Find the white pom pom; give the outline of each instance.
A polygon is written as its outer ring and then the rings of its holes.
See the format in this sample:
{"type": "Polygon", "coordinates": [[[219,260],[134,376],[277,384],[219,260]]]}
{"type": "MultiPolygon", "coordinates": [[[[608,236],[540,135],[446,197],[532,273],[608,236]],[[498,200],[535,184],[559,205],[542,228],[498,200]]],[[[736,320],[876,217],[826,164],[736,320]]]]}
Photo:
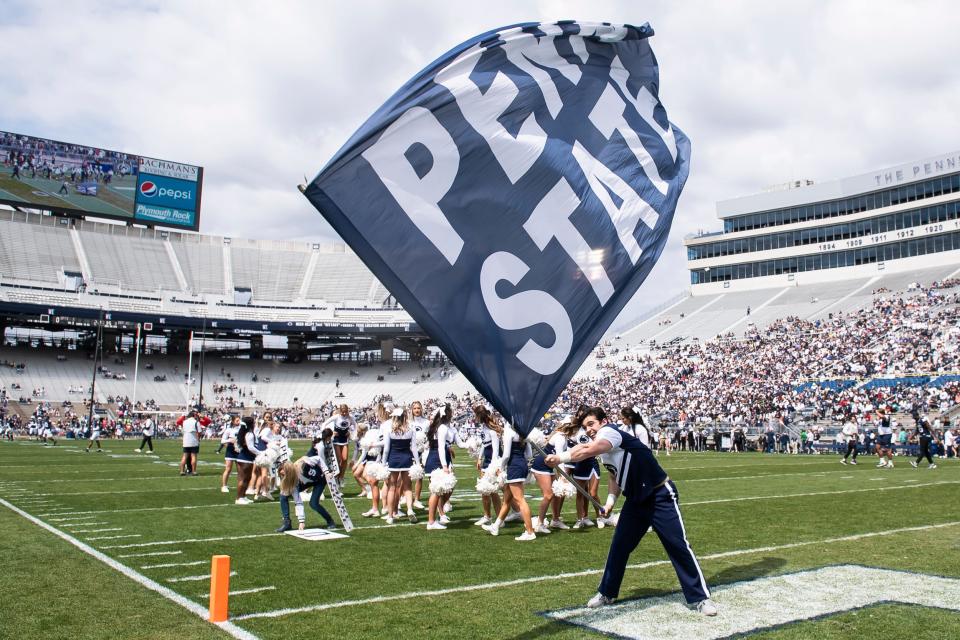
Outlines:
{"type": "Polygon", "coordinates": [[[424,475],[423,467],[419,463],[415,463],[409,470],[409,476],[410,480],[414,481],[423,479],[424,475]]]}
{"type": "Polygon", "coordinates": [[[422,432],[415,433],[415,438],[417,449],[423,449],[427,445],[428,439],[426,433],[422,432]]]}
{"type": "Polygon", "coordinates": [[[451,493],[456,485],[457,479],[453,473],[447,472],[442,469],[437,469],[430,473],[430,479],[429,490],[432,495],[443,495],[451,493]]]}
{"type": "Polygon", "coordinates": [[[365,475],[372,478],[378,482],[386,480],[389,476],[390,472],[386,466],[376,461],[371,461],[366,464],[364,470],[365,475]]]}
{"type": "Polygon", "coordinates": [[[562,478],[557,478],[552,484],[552,488],[554,495],[558,497],[569,498],[576,496],[577,492],[573,484],[562,478]]]}
{"type": "Polygon", "coordinates": [[[483,453],[483,448],[482,441],[476,436],[470,436],[465,443],[466,448],[469,454],[470,455],[475,458],[481,458],[483,453]]]}
{"type": "Polygon", "coordinates": [[[477,492],[483,495],[491,495],[496,493],[500,490],[502,482],[502,477],[498,476],[492,477],[485,475],[477,479],[476,488],[477,492]]]}
{"type": "Polygon", "coordinates": [[[541,448],[545,447],[547,442],[546,437],[543,433],[539,428],[533,428],[530,432],[526,437],[527,441],[541,448]]]}
{"type": "Polygon", "coordinates": [[[374,448],[380,449],[381,443],[381,435],[378,431],[370,430],[360,439],[360,446],[368,451],[374,448]]]}

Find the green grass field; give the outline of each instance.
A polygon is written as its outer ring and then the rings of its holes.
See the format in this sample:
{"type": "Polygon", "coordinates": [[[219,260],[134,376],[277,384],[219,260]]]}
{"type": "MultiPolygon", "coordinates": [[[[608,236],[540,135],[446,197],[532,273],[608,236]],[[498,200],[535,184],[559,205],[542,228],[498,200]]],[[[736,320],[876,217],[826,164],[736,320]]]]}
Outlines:
{"type": "Polygon", "coordinates": [[[19,180],[11,178],[12,171],[10,167],[0,166],[0,199],[22,202],[42,206],[71,208],[89,212],[95,214],[99,213],[114,216],[132,217],[137,180],[135,176],[114,177],[110,185],[101,184],[97,196],[82,195],[77,193],[73,183],[68,184],[68,193],[64,194],[59,192],[63,180],[45,179],[38,172],[36,178],[30,178],[30,171],[22,172],[19,180]]]}
{"type": "MultiPolygon", "coordinates": [[[[28,441],[0,442],[0,550],[2,554],[0,638],[228,638],[228,632],[204,621],[196,612],[206,605],[210,556],[227,553],[232,559],[231,591],[257,590],[230,597],[234,637],[287,638],[375,638],[408,633],[418,638],[602,638],[594,630],[551,620],[544,613],[581,606],[595,592],[612,530],[559,531],[528,544],[514,541],[522,526],[512,523],[496,538],[471,525],[481,511],[469,458],[461,450],[452,526],[447,531],[425,531],[424,524],[391,526],[359,515],[370,506],[351,479],[346,486],[347,503],[357,529],[346,539],[312,542],[272,533],[280,518],[277,503],[236,506],[219,488],[220,461],[212,443],[204,443],[199,477],[177,475],[178,442],[162,442],[155,457],[133,454],[136,441],[105,441],[106,454],[82,453],[79,442],[63,441],[53,449],[28,441]],[[136,581],[142,575],[193,602],[194,612],[136,581]],[[113,567],[43,527],[39,521],[120,563],[113,567]]],[[[679,453],[660,460],[679,487],[687,533],[722,612],[718,619],[748,619],[767,596],[761,590],[755,601],[726,600],[721,585],[776,576],[833,565],[862,565],[960,579],[960,462],[942,459],[939,470],[914,469],[901,457],[893,471],[874,469],[875,458],[862,457],[859,467],[842,467],[835,456],[781,456],[679,453]]],[[[760,631],[756,638],[960,638],[960,589],[941,593],[943,605],[875,604],[760,631]]],[[[634,553],[620,598],[679,597],[677,580],[655,535],[649,534],[634,553]]],[[[661,626],[623,632],[644,637],[668,637],[669,622],[661,626]]],[[[809,607],[805,597],[782,605],[802,618],[809,607]]],[[[319,526],[322,520],[308,509],[307,526],[319,526]]],[[[684,610],[676,616],[699,620],[697,613],[684,610]]],[[[565,520],[573,523],[572,504],[567,504],[565,520]]]]}

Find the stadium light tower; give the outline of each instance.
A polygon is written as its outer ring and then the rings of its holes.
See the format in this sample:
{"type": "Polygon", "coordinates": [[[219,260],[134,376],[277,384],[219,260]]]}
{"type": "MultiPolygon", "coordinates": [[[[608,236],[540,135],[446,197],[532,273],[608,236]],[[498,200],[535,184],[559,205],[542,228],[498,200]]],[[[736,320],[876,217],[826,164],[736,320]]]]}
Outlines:
{"type": "Polygon", "coordinates": [[[102,346],[103,309],[103,308],[100,307],[93,362],[93,368],[91,389],[90,396],[90,405],[88,415],[88,421],[87,425],[88,429],[92,429],[92,425],[94,410],[95,387],[97,376],[97,355],[101,352],[102,346]]]}

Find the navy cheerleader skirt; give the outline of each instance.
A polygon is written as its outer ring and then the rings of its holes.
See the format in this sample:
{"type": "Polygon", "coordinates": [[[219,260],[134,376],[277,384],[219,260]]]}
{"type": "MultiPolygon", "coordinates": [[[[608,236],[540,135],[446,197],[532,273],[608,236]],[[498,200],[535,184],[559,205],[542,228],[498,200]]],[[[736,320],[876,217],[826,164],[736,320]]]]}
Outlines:
{"type": "Polygon", "coordinates": [[[413,455],[411,448],[411,440],[407,439],[391,439],[390,444],[390,449],[387,461],[388,468],[390,472],[403,471],[407,471],[412,467],[414,462],[413,455]]]}

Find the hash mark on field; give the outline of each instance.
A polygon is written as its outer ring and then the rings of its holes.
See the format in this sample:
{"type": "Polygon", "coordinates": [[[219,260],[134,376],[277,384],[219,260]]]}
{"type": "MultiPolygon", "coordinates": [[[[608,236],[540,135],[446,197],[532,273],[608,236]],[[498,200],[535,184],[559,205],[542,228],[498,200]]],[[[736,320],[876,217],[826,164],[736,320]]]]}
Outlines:
{"type": "MultiPolygon", "coordinates": [[[[64,517],[50,518],[50,522],[58,522],[75,521],[93,519],[97,517],[93,515],[89,515],[85,516],[81,516],[73,517],[75,516],[64,517]]],[[[46,514],[39,514],[42,515],[48,515],[46,514]]]]}
{"type": "Polygon", "coordinates": [[[252,588],[234,591],[230,591],[229,594],[231,596],[241,595],[254,593],[273,590],[277,588],[274,586],[267,586],[263,587],[252,588]]]}
{"type": "MultiPolygon", "coordinates": [[[[73,529],[77,527],[93,526],[109,524],[106,522],[79,522],[77,523],[67,523],[62,525],[64,528],[73,529]]],[[[78,533],[81,531],[74,531],[74,533],[78,533]]]]}
{"type": "Polygon", "coordinates": [[[138,537],[142,537],[141,534],[126,534],[128,535],[110,536],[104,536],[98,537],[86,538],[87,541],[104,540],[118,539],[138,537]]]}
{"type": "Polygon", "coordinates": [[[160,556],[177,555],[182,554],[182,550],[177,550],[175,551],[164,551],[143,553],[129,554],[120,555],[117,557],[122,558],[146,557],[153,556],[160,556]]]}
{"type": "MultiPolygon", "coordinates": [[[[167,583],[175,583],[193,581],[210,580],[210,574],[204,574],[202,575],[186,576],[182,577],[165,579],[167,583]]],[[[236,576],[237,572],[232,570],[229,574],[230,577],[236,576]]]]}
{"type": "Polygon", "coordinates": [[[100,547],[100,549],[117,549],[169,545],[186,543],[207,542],[213,541],[234,540],[256,538],[281,536],[285,534],[271,533],[264,533],[262,534],[255,534],[235,536],[228,536],[179,540],[174,540],[138,543],[118,545],[113,545],[100,547]]]}
{"type": "MultiPolygon", "coordinates": [[[[428,591],[402,593],[388,596],[378,596],[362,599],[327,603],[241,615],[233,619],[237,621],[259,618],[274,618],[293,614],[354,606],[359,606],[399,600],[414,599],[498,588],[603,574],[603,569],[588,569],[575,572],[536,576],[511,580],[478,584],[428,591]]],[[[960,525],[960,520],[939,524],[900,528],[845,536],[748,549],[733,550],[700,556],[699,560],[708,560],[770,552],[802,547],[852,541],[873,537],[953,527],[960,525]]],[[[636,570],[671,564],[669,560],[658,560],[638,564],[628,565],[627,569],[636,570]]]]}
{"type": "MultiPolygon", "coordinates": [[[[124,528],[116,527],[111,528],[94,529],[76,530],[72,533],[99,533],[117,531],[122,531],[124,528]]],[[[94,523],[87,523],[82,525],[73,525],[76,526],[86,526],[94,523]]]]}
{"type": "Polygon", "coordinates": [[[196,561],[177,563],[167,563],[141,566],[140,568],[145,570],[148,569],[152,569],[176,567],[187,566],[196,566],[205,564],[210,562],[205,560],[199,560],[201,561],[196,561]]]}

